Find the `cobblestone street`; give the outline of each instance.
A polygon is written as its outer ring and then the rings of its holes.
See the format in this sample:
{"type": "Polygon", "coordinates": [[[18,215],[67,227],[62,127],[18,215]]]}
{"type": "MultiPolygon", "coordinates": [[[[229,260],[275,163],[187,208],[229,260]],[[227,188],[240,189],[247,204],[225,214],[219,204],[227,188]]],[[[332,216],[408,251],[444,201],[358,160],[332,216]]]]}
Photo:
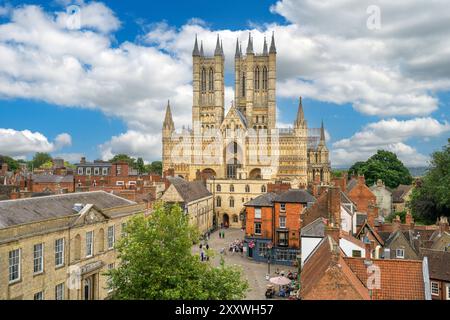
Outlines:
{"type": "MultiPolygon", "coordinates": [[[[265,295],[266,287],[269,282],[266,279],[266,275],[268,271],[268,265],[265,263],[258,263],[242,256],[241,253],[232,253],[228,251],[229,244],[238,239],[241,240],[244,238],[244,231],[237,229],[229,229],[225,231],[225,239],[219,239],[219,231],[212,234],[208,243],[211,249],[214,253],[214,257],[211,262],[215,265],[219,265],[220,261],[220,251],[223,247],[226,251],[226,255],[224,255],[224,260],[227,265],[237,265],[243,267],[243,272],[249,283],[249,292],[247,293],[246,300],[266,300],[265,295]]],[[[271,277],[275,276],[274,272],[278,269],[287,273],[290,271],[295,272],[295,269],[284,266],[277,266],[271,265],[271,277]]],[[[195,251],[198,252],[198,245],[195,251]]]]}

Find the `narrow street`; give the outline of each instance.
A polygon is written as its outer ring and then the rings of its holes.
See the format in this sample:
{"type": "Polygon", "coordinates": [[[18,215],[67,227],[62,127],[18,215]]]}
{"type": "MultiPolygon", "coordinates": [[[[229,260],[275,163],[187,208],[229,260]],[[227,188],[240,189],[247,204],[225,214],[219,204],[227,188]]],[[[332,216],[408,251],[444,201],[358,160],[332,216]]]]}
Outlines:
{"type": "MultiPolygon", "coordinates": [[[[266,287],[269,283],[266,279],[266,275],[268,271],[268,265],[265,263],[259,263],[244,257],[239,253],[232,253],[228,251],[230,242],[231,243],[238,239],[240,240],[244,239],[244,232],[239,229],[227,229],[225,232],[225,239],[219,239],[219,231],[212,234],[208,243],[210,248],[214,252],[214,256],[211,262],[214,266],[220,264],[221,249],[224,248],[226,252],[224,256],[225,264],[230,265],[237,265],[242,267],[244,276],[249,282],[249,290],[246,297],[246,300],[266,300],[265,295],[266,287]]],[[[286,274],[290,271],[295,272],[295,269],[284,266],[277,266],[271,265],[271,277],[277,276],[273,273],[278,269],[285,272],[286,274]]],[[[199,247],[197,246],[194,251],[198,253],[199,247]]]]}

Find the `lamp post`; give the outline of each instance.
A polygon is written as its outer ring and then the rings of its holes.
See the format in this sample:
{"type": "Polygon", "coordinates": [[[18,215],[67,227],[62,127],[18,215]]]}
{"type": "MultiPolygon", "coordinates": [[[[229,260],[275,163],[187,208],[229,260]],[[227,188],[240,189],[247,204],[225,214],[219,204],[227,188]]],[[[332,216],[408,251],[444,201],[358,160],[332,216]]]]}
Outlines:
{"type": "Polygon", "coordinates": [[[270,270],[271,264],[272,252],[273,248],[273,244],[271,243],[269,243],[267,247],[268,249],[267,256],[268,254],[268,273],[270,277],[271,272],[271,268],[270,270]]]}

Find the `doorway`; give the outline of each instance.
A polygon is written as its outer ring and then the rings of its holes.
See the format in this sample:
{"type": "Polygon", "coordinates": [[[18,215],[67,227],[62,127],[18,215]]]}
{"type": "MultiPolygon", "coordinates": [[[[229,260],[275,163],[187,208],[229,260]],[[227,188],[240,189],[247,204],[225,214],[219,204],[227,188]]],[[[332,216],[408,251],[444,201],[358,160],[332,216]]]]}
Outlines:
{"type": "Polygon", "coordinates": [[[229,215],[225,213],[223,216],[223,225],[225,228],[229,228],[230,224],[229,215]]]}
{"type": "Polygon", "coordinates": [[[83,293],[83,299],[86,300],[94,300],[93,293],[93,276],[89,277],[84,280],[83,293]]]}

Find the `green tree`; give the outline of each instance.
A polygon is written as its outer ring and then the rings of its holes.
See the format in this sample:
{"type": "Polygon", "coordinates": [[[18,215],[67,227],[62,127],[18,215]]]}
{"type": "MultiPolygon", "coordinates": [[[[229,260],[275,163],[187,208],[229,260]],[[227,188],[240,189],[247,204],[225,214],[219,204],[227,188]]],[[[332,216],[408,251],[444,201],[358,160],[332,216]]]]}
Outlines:
{"type": "Polygon", "coordinates": [[[148,166],[148,172],[154,173],[157,174],[162,175],[162,167],[163,169],[162,162],[160,161],[155,161],[151,163],[152,164],[148,166]]]}
{"type": "Polygon", "coordinates": [[[441,215],[450,216],[450,193],[449,189],[450,183],[450,138],[447,145],[440,151],[433,153],[429,169],[418,186],[413,191],[409,205],[415,216],[429,223],[434,223],[441,215]]]}
{"type": "Polygon", "coordinates": [[[144,161],[140,156],[137,160],[136,165],[136,169],[140,172],[138,173],[143,173],[147,172],[147,169],[144,163],[144,161]]]}
{"type": "Polygon", "coordinates": [[[13,171],[15,171],[19,169],[19,161],[16,160],[8,156],[6,156],[0,155],[0,165],[4,163],[7,163],[8,167],[8,170],[13,171]]]}
{"type": "Polygon", "coordinates": [[[129,164],[132,168],[136,168],[136,159],[129,156],[125,154],[117,154],[119,155],[115,155],[111,160],[110,158],[109,162],[125,162],[129,164]]]}
{"type": "Polygon", "coordinates": [[[52,157],[47,153],[45,153],[39,152],[35,154],[32,161],[32,164],[34,168],[39,168],[44,164],[52,161],[52,157]]]}
{"type": "Polygon", "coordinates": [[[367,185],[370,186],[374,185],[377,181],[379,179],[383,180],[387,186],[393,189],[397,188],[400,184],[407,185],[412,185],[413,179],[409,171],[394,153],[388,151],[380,150],[365,162],[357,162],[350,168],[349,172],[359,174],[365,176],[367,185]]]}
{"type": "Polygon", "coordinates": [[[109,286],[113,291],[112,299],[125,300],[209,300],[213,299],[220,300],[242,299],[248,287],[248,283],[242,279],[242,273],[239,268],[226,266],[222,263],[220,267],[213,267],[208,263],[202,263],[198,257],[192,254],[192,245],[198,237],[198,233],[189,223],[189,219],[182,211],[178,205],[167,208],[159,204],[150,216],[139,215],[131,219],[126,228],[127,235],[117,245],[117,249],[121,263],[118,268],[107,273],[110,278],[109,286]]]}
{"type": "Polygon", "coordinates": [[[52,169],[53,167],[53,163],[52,161],[48,161],[46,162],[39,167],[39,168],[44,169],[52,169]]]}

